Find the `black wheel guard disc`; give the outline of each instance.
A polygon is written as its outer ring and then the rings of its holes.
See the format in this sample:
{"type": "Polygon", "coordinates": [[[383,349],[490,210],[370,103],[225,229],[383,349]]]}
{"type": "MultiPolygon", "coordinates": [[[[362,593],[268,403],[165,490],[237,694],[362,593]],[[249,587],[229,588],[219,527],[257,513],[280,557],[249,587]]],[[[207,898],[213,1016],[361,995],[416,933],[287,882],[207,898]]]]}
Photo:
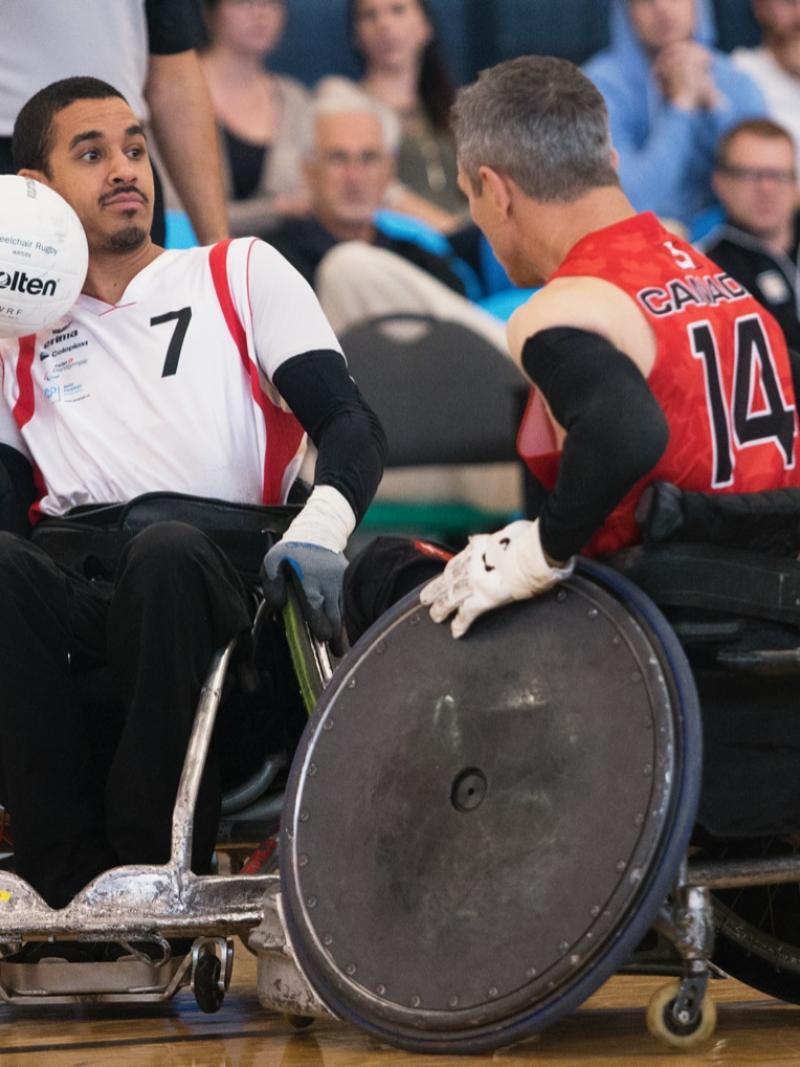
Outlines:
{"type": "MultiPolygon", "coordinates": [[[[663,846],[665,828],[674,822],[681,740],[670,679],[658,644],[620,602],[594,582],[577,576],[542,599],[516,604],[481,619],[464,639],[454,641],[447,626],[435,625],[412,593],[359,641],[338,670],[309,723],[294,763],[284,815],[281,872],[285,905],[295,950],[310,979],[335,1012],[409,1047],[408,1034],[456,1047],[457,1037],[519,1021],[575,983],[614,940],[623,917],[641,904],[650,868],[663,846]]],[[[589,996],[606,976],[601,974],[579,997],[589,996]]]]}

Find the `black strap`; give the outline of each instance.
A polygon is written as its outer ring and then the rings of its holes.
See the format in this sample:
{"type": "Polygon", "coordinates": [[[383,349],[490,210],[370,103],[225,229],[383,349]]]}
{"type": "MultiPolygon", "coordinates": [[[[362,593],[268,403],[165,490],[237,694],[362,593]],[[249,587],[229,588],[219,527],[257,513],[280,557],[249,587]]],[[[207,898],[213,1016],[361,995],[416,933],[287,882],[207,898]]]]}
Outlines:
{"type": "Polygon", "coordinates": [[[692,608],[800,625],[800,562],[793,559],[777,559],[734,549],[711,548],[700,545],[675,544],[656,548],[637,547],[621,553],[610,563],[637,584],[663,609],[692,608]]]}
{"type": "Polygon", "coordinates": [[[646,543],[661,544],[676,541],[743,549],[775,556],[794,556],[800,546],[800,489],[788,488],[749,493],[705,493],[684,491],[669,483],[657,482],[648,487],[638,502],[636,517],[646,543]]]}
{"type": "Polygon", "coordinates": [[[33,529],[32,540],[64,567],[90,578],[108,579],[113,576],[122,547],[135,535],[154,523],[169,521],[183,522],[202,530],[227,554],[238,571],[248,578],[256,578],[265,554],[285,530],[300,509],[291,505],[268,507],[235,504],[224,501],[163,492],[141,495],[127,504],[78,509],[61,518],[44,519],[33,529]]]}

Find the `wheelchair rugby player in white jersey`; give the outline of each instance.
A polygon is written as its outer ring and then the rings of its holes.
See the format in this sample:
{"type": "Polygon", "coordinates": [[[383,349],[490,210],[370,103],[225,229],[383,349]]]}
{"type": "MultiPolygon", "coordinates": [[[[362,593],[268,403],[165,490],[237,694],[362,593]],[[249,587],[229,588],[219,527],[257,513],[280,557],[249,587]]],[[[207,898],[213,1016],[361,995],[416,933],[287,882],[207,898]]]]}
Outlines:
{"type": "MultiPolygon", "coordinates": [[[[4,932],[6,967],[36,967],[42,959],[106,963],[120,956],[156,967],[191,944],[197,917],[164,924],[141,908],[115,917],[109,869],[151,872],[164,904],[178,892],[155,872],[179,855],[187,878],[209,873],[220,811],[221,755],[209,740],[213,710],[200,743],[191,729],[214,654],[246,660],[259,580],[269,609],[282,609],[291,583],[314,644],[339,637],[344,547],[379,483],[385,446],[382,430],[349,375],[341,349],[309,286],[272,248],[252,238],[177,252],[154,246],[149,237],[154,187],[144,131],[117,89],[93,78],[70,78],[41,89],[19,113],[13,137],[14,162],[31,196],[44,185],[62,196],[78,215],[88,240],[89,264],[82,292],[63,319],[35,332],[0,340],[0,525],[0,568],[3,584],[0,738],[0,795],[14,825],[14,885],[6,918],[28,908],[25,923],[4,932]],[[105,667],[114,704],[99,729],[80,701],[80,675],[105,667]],[[309,437],[317,449],[315,483],[302,507],[287,505],[309,437]],[[182,797],[184,824],[172,815],[182,797]],[[248,533],[244,562],[236,553],[248,533]]],[[[213,906],[197,898],[195,911],[224,915],[231,908],[217,882],[213,906]]],[[[231,742],[241,755],[253,742],[239,730],[231,742]]],[[[62,992],[93,989],[65,976],[62,992]]]]}

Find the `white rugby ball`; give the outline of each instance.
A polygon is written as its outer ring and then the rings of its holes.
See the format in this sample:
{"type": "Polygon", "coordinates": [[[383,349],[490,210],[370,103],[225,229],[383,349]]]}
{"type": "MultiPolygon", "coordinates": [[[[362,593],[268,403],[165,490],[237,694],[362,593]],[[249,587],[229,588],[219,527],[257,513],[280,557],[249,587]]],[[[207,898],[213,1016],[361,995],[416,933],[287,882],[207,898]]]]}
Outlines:
{"type": "Polygon", "coordinates": [[[17,175],[0,175],[0,339],[20,337],[52,326],[68,312],[81,292],[88,268],[88,245],[82,225],[73,208],[55,191],[35,180],[17,175]]]}

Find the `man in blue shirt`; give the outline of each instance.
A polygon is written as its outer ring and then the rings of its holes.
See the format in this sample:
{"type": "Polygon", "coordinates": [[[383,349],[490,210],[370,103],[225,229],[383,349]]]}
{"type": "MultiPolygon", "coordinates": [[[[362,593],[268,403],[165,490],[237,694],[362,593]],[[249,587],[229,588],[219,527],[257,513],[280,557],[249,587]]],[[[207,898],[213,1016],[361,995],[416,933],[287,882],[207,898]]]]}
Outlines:
{"type": "Polygon", "coordinates": [[[713,48],[714,28],[710,0],[612,0],[611,47],[589,61],[585,71],[603,93],[608,107],[613,141],[620,158],[620,175],[625,192],[638,210],[652,210],[662,217],[688,223],[714,201],[710,181],[717,140],[729,129],[748,118],[766,117],[767,111],[763,96],[751,79],[733,66],[728,57],[713,48]]]}

